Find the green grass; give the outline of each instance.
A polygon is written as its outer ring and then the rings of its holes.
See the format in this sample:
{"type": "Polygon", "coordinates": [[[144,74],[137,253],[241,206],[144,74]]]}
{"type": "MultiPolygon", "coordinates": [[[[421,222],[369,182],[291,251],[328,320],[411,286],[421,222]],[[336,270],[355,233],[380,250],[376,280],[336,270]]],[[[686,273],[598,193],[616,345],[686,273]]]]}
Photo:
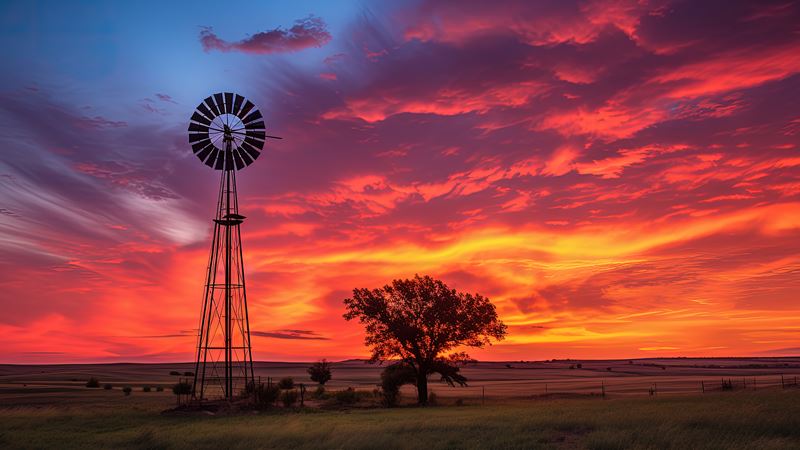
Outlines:
{"type": "Polygon", "coordinates": [[[0,448],[287,448],[382,448],[551,448],[555,447],[602,449],[629,448],[718,449],[740,448],[759,449],[800,448],[800,391],[781,391],[737,392],[699,396],[601,400],[597,399],[514,402],[481,406],[381,409],[318,412],[272,413],[218,417],[181,417],[160,415],[157,409],[133,403],[112,407],[61,407],[0,409],[0,448]]]}

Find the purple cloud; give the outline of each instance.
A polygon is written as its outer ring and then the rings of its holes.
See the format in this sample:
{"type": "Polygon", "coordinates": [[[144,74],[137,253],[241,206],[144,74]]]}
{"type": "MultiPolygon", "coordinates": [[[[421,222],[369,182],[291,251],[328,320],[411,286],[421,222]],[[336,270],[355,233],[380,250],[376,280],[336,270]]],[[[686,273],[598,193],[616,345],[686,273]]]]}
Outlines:
{"type": "Polygon", "coordinates": [[[211,27],[204,28],[199,35],[204,51],[208,52],[214,50],[226,52],[233,51],[256,54],[268,54],[299,51],[311,47],[320,47],[329,42],[332,38],[323,20],[316,17],[311,16],[298,20],[288,31],[281,28],[260,32],[238,42],[230,42],[219,38],[213,31],[211,27]]]}

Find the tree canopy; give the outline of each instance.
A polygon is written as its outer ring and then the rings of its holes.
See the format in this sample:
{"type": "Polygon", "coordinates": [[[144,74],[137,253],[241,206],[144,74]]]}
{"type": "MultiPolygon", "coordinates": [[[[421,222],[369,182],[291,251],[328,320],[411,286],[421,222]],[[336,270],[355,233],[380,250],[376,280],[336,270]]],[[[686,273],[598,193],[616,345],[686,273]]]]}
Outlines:
{"type": "Polygon", "coordinates": [[[343,300],[347,310],[343,317],[347,320],[356,319],[366,327],[365,344],[372,350],[371,363],[397,359],[411,366],[416,374],[416,381],[420,403],[427,403],[427,376],[433,373],[439,373],[445,382],[465,384],[466,379],[458,373],[458,365],[469,360],[469,356],[463,352],[455,352],[462,347],[482,347],[494,340],[502,340],[506,334],[506,326],[498,317],[495,306],[488,299],[479,294],[462,293],[450,288],[443,282],[430,277],[417,275],[412,279],[396,280],[380,289],[353,289],[353,297],[343,300]]]}

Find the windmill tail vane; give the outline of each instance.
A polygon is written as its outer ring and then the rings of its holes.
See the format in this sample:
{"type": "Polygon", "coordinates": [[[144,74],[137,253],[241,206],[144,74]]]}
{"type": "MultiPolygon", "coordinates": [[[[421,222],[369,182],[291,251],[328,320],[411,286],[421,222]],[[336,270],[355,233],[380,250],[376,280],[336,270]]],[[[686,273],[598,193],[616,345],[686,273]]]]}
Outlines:
{"type": "Polygon", "coordinates": [[[191,117],[189,128],[189,142],[195,155],[206,165],[221,172],[209,259],[206,271],[191,398],[198,402],[216,399],[232,400],[254,382],[254,375],[240,225],[247,219],[239,211],[236,183],[236,172],[252,164],[260,155],[266,139],[281,139],[276,136],[267,135],[262,115],[252,102],[237,94],[229,93],[216,93],[201,102],[191,117]]]}

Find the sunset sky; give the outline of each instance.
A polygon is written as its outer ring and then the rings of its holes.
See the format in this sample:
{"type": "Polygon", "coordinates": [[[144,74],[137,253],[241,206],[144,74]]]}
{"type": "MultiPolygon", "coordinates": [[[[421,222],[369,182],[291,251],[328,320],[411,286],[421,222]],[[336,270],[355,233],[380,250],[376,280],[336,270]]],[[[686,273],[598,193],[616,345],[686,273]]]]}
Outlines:
{"type": "Polygon", "coordinates": [[[419,273],[439,277],[455,289],[488,295],[510,329],[506,341],[469,354],[483,360],[681,356],[800,355],[800,3],[788,1],[517,1],[503,2],[192,2],[180,7],[168,2],[2,2],[0,17],[0,363],[191,361],[195,345],[219,174],[198,162],[188,146],[186,128],[195,106],[212,92],[235,91],[254,101],[266,117],[267,131],[285,138],[268,142],[260,159],[238,174],[243,240],[255,360],[301,361],[368,357],[360,324],[343,321],[343,301],[355,287],[375,287],[419,273]]]}

